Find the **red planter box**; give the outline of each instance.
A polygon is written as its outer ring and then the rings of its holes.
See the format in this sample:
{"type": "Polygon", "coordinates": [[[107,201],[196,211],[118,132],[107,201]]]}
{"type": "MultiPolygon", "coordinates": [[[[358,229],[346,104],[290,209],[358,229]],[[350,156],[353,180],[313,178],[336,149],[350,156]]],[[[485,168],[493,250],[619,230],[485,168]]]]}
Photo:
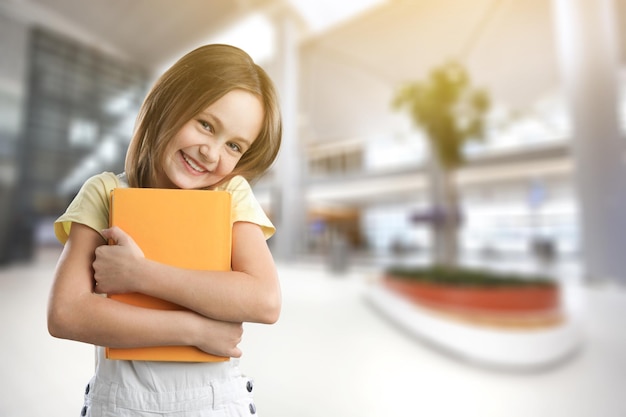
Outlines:
{"type": "Polygon", "coordinates": [[[464,310],[472,310],[502,312],[525,312],[554,310],[559,308],[560,303],[559,290],[557,285],[552,286],[540,285],[490,287],[449,285],[415,281],[397,278],[387,275],[384,279],[384,284],[391,290],[417,302],[421,302],[427,305],[464,310]]]}

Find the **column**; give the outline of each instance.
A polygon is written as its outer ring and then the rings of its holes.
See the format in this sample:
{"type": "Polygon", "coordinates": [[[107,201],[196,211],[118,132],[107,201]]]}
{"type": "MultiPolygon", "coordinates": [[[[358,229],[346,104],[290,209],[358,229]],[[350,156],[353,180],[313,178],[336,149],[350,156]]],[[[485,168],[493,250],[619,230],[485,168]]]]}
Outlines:
{"type": "Polygon", "coordinates": [[[276,64],[277,74],[274,80],[278,90],[282,114],[283,126],[283,133],[281,149],[275,165],[274,189],[272,195],[272,212],[276,221],[277,233],[272,239],[272,250],[274,255],[279,261],[292,261],[303,248],[305,214],[304,199],[304,188],[301,180],[303,159],[298,134],[297,119],[298,115],[299,29],[297,19],[287,7],[282,7],[272,13],[276,28],[277,56],[276,64]]]}
{"type": "Polygon", "coordinates": [[[618,117],[619,84],[618,80],[619,54],[615,9],[612,0],[553,0],[553,8],[562,79],[573,124],[572,151],[575,168],[575,179],[581,213],[582,260],[586,278],[592,281],[611,281],[626,284],[626,176],[624,147],[625,141],[620,131],[618,117]]]}

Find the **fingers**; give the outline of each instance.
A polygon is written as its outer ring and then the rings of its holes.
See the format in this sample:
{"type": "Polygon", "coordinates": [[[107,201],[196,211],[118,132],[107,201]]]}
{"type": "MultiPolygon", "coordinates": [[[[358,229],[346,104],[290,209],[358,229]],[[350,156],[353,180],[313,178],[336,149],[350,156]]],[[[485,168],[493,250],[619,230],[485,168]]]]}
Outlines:
{"type": "Polygon", "coordinates": [[[94,281],[93,290],[94,293],[99,294],[105,294],[98,285],[98,283],[95,279],[94,281]]]}
{"type": "Polygon", "coordinates": [[[116,226],[110,227],[112,228],[105,229],[101,231],[102,235],[108,240],[113,242],[115,244],[119,245],[124,246],[129,244],[130,238],[123,230],[116,226]]]}
{"type": "Polygon", "coordinates": [[[235,358],[242,357],[242,351],[238,346],[242,339],[243,331],[243,323],[238,323],[217,321],[197,314],[196,316],[202,320],[201,333],[197,335],[200,337],[200,343],[195,346],[208,353],[235,358]]]}
{"type": "Polygon", "coordinates": [[[229,356],[233,358],[240,358],[242,355],[242,351],[237,347],[235,347],[229,356]]]}
{"type": "Polygon", "coordinates": [[[241,341],[242,341],[243,331],[243,323],[236,323],[235,322],[234,327],[236,334],[236,344],[231,351],[229,355],[229,356],[234,358],[238,358],[242,356],[242,352],[238,346],[241,341]]]}
{"type": "Polygon", "coordinates": [[[125,232],[117,226],[112,227],[101,231],[103,237],[109,241],[109,245],[114,245],[127,248],[132,252],[135,257],[144,257],[144,253],[141,249],[132,238],[132,237],[125,232]]]}

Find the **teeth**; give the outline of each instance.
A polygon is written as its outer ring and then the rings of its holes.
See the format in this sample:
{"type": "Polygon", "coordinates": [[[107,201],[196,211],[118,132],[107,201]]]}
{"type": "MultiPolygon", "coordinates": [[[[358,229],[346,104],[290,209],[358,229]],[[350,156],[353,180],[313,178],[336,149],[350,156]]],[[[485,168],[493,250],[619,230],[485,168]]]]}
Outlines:
{"type": "Polygon", "coordinates": [[[186,154],[182,153],[182,155],[185,161],[195,170],[199,172],[205,172],[205,171],[202,167],[198,166],[195,162],[188,157],[187,156],[186,154]]]}

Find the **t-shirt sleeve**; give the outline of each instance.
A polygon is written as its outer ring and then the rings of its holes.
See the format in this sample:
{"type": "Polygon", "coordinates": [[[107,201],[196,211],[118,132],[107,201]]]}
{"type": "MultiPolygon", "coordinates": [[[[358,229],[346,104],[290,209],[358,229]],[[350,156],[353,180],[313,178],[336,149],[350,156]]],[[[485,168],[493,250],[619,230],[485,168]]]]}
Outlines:
{"type": "Polygon", "coordinates": [[[69,236],[72,223],[79,223],[87,226],[93,229],[99,233],[104,229],[108,227],[109,217],[109,194],[111,190],[119,185],[114,174],[110,173],[103,173],[89,178],[83,185],[64,213],[54,222],[54,229],[57,239],[63,244],[65,244],[69,236]]]}
{"type": "Polygon", "coordinates": [[[266,214],[254,195],[250,185],[244,177],[236,176],[225,185],[224,189],[230,192],[232,197],[232,210],[231,219],[232,223],[243,221],[254,223],[260,226],[267,240],[275,233],[276,229],[266,214]]]}

